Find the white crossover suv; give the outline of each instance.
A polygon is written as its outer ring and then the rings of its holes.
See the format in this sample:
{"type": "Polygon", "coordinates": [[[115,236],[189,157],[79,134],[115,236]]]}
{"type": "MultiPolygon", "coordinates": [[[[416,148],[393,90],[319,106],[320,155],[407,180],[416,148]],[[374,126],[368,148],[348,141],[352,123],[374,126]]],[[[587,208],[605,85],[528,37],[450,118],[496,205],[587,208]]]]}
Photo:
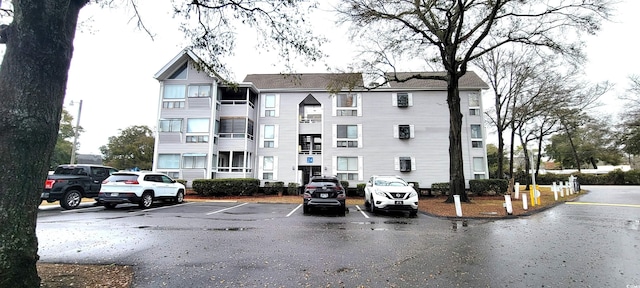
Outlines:
{"type": "Polygon", "coordinates": [[[391,211],[408,211],[411,217],[416,216],[418,211],[418,195],[414,188],[400,177],[398,176],[372,176],[366,184],[365,191],[365,207],[367,207],[370,212],[374,213],[380,210],[391,211]]]}
{"type": "Polygon", "coordinates": [[[149,208],[155,200],[168,200],[175,203],[183,203],[185,192],[185,186],[165,174],[153,172],[141,172],[123,171],[114,173],[102,182],[101,188],[97,200],[98,204],[103,206],[108,209],[113,209],[117,204],[128,203],[138,204],[142,208],[149,208]]]}

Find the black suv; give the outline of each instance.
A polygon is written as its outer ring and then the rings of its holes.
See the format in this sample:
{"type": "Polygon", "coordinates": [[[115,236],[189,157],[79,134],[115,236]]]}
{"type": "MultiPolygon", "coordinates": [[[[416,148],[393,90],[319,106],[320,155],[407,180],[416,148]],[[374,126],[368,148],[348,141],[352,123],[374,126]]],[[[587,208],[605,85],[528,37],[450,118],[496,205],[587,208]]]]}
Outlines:
{"type": "Polygon", "coordinates": [[[303,205],[303,211],[305,214],[309,213],[313,209],[336,209],[339,215],[344,216],[346,212],[346,192],[339,179],[333,176],[313,176],[305,187],[303,196],[304,200],[303,205]]]}

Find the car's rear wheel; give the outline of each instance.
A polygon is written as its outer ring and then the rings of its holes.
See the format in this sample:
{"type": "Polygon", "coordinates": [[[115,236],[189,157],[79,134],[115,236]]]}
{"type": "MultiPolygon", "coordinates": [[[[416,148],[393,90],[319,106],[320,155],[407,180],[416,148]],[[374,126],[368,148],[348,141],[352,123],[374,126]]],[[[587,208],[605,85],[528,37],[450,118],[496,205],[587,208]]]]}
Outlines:
{"type": "Polygon", "coordinates": [[[179,204],[183,202],[184,200],[184,191],[180,190],[177,194],[174,200],[175,203],[179,204]]]}
{"type": "Polygon", "coordinates": [[[303,204],[303,214],[309,214],[310,212],[310,208],[306,205],[303,204]]]}
{"type": "Polygon", "coordinates": [[[415,210],[411,210],[409,213],[409,216],[412,217],[417,217],[418,211],[416,208],[415,210]]]}
{"type": "Polygon", "coordinates": [[[147,192],[144,192],[142,196],[139,205],[140,207],[146,209],[146,208],[150,208],[153,202],[153,197],[151,193],[147,192]]]}
{"type": "Polygon", "coordinates": [[[105,208],[106,209],[110,210],[115,208],[117,204],[111,203],[105,203],[103,204],[105,208]]]}
{"type": "Polygon", "coordinates": [[[63,209],[68,210],[78,207],[81,202],[82,197],[81,193],[77,190],[71,190],[67,192],[66,192],[64,196],[60,201],[60,205],[63,209]]]}
{"type": "Polygon", "coordinates": [[[339,209],[338,211],[338,215],[341,216],[346,216],[346,206],[342,205],[344,206],[341,206],[337,209],[339,209]]]}

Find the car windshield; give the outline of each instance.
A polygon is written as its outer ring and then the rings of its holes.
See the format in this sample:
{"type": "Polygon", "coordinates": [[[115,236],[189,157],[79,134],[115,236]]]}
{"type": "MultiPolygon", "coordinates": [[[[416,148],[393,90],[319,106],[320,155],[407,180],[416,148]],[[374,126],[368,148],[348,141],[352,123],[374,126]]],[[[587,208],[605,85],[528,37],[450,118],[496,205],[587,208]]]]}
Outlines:
{"type": "Polygon", "coordinates": [[[330,179],[312,179],[311,183],[314,185],[327,186],[338,186],[338,181],[330,179]]]}
{"type": "Polygon", "coordinates": [[[375,185],[378,186],[406,186],[409,185],[405,182],[399,179],[395,178],[380,178],[375,180],[375,185]]]}

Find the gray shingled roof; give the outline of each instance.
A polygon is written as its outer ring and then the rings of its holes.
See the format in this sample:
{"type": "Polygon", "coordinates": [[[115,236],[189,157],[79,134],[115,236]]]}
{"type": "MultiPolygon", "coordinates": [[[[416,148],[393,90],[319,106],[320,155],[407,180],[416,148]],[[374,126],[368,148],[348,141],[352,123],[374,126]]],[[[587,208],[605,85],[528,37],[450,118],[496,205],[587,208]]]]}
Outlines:
{"type": "MultiPolygon", "coordinates": [[[[345,90],[341,88],[352,88],[359,89],[364,87],[362,75],[359,73],[306,73],[302,74],[248,74],[243,81],[252,83],[259,89],[298,89],[321,90],[345,90]]],[[[445,81],[430,79],[412,79],[405,82],[389,82],[387,86],[380,87],[398,88],[402,89],[411,88],[446,89],[447,85],[445,81]]],[[[472,71],[468,71],[460,80],[460,88],[489,89],[488,85],[472,71]]],[[[434,76],[444,76],[446,72],[398,72],[396,74],[399,79],[408,79],[411,75],[434,76]]],[[[385,75],[389,77],[394,74],[388,73],[385,75]]]]}
{"type": "Polygon", "coordinates": [[[364,87],[361,73],[306,73],[302,74],[248,74],[242,82],[251,82],[259,89],[317,89],[322,90],[353,87],[364,87]]]}
{"type": "MultiPolygon", "coordinates": [[[[447,89],[447,84],[445,81],[432,79],[411,79],[404,82],[389,82],[389,87],[394,88],[414,88],[421,87],[438,88],[447,89]]],[[[489,89],[488,85],[473,71],[467,71],[459,80],[459,88],[476,88],[489,89]]],[[[395,74],[398,79],[407,79],[414,75],[418,75],[427,77],[432,76],[445,76],[446,72],[399,72],[395,74]]],[[[385,76],[389,79],[393,78],[394,74],[392,73],[386,73],[385,76]]]]}

